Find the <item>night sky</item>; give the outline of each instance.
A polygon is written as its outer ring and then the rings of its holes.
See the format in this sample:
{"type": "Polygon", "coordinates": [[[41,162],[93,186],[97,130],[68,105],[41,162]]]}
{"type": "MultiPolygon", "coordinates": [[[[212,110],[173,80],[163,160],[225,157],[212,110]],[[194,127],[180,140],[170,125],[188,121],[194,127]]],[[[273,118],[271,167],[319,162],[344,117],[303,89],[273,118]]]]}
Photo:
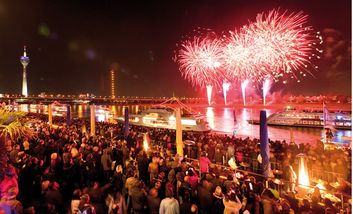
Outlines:
{"type": "MultiPolygon", "coordinates": [[[[0,0],[0,93],[21,93],[22,68],[19,59],[23,52],[23,45],[27,45],[27,53],[31,60],[28,69],[29,94],[38,94],[42,92],[68,94],[92,93],[96,95],[109,95],[109,71],[112,67],[117,70],[117,94],[121,96],[172,96],[173,92],[179,96],[204,96],[204,90],[192,88],[190,83],[181,77],[177,64],[172,60],[177,43],[186,35],[190,35],[197,27],[213,29],[217,34],[238,28],[255,19],[257,13],[275,8],[297,12],[302,11],[309,15],[309,24],[322,33],[324,39],[322,60],[316,63],[320,70],[314,73],[315,77],[308,77],[300,83],[292,82],[286,85],[278,84],[273,86],[272,92],[309,95],[330,94],[351,95],[351,2],[347,0],[324,0],[267,1],[263,0],[253,1],[246,0],[220,1],[165,0],[161,1],[130,1],[42,0],[0,0]]],[[[233,89],[235,95],[238,89],[233,89]]]]}

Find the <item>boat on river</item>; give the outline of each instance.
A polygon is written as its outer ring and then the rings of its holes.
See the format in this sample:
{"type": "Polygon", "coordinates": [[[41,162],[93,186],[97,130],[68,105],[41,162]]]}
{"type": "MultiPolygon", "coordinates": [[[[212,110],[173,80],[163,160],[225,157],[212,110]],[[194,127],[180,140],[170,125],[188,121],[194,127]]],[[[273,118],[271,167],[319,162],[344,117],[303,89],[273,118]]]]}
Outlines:
{"type": "MultiPolygon", "coordinates": [[[[300,127],[318,128],[329,127],[327,126],[337,129],[349,130],[352,128],[351,119],[351,111],[345,111],[327,112],[324,119],[324,110],[297,110],[294,108],[287,107],[284,111],[280,111],[275,113],[271,115],[267,118],[267,125],[277,126],[300,127]]],[[[249,123],[254,124],[259,124],[259,120],[248,120],[249,123]]]]}
{"type": "MultiPolygon", "coordinates": [[[[206,132],[211,131],[211,129],[207,122],[205,117],[201,114],[193,111],[187,106],[175,98],[171,99],[161,104],[153,106],[150,108],[142,111],[137,114],[133,114],[129,115],[129,124],[133,125],[151,127],[155,128],[176,129],[176,108],[180,108],[181,114],[181,120],[182,130],[185,131],[206,132]],[[174,104],[171,103],[174,102],[174,104]]],[[[117,121],[124,122],[124,115],[116,118],[117,121]]]]}

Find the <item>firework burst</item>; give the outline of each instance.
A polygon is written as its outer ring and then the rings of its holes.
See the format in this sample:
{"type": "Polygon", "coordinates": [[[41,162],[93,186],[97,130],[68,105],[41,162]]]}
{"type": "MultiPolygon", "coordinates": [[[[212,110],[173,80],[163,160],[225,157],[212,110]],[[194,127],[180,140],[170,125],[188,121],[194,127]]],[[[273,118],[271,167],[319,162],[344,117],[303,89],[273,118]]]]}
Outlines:
{"type": "Polygon", "coordinates": [[[220,74],[223,61],[223,56],[221,47],[223,43],[217,37],[208,35],[207,36],[197,37],[193,37],[193,39],[182,42],[181,47],[177,54],[177,61],[179,65],[179,69],[183,77],[192,83],[193,86],[198,86],[203,88],[207,85],[217,86],[219,87],[223,78],[220,74]]]}
{"type": "Polygon", "coordinates": [[[226,73],[233,81],[246,79],[257,74],[253,72],[256,71],[255,66],[253,59],[254,54],[252,52],[252,48],[250,42],[247,40],[250,38],[245,35],[243,28],[239,32],[235,31],[229,31],[229,35],[224,36],[224,42],[223,51],[222,49],[224,61],[224,68],[227,73],[226,73]]]}
{"type": "Polygon", "coordinates": [[[289,78],[294,78],[299,80],[300,75],[305,76],[307,73],[312,75],[311,70],[319,68],[311,62],[312,58],[320,58],[319,54],[323,52],[316,47],[322,43],[322,38],[319,33],[320,32],[315,33],[312,27],[307,25],[308,16],[303,14],[303,12],[295,13],[289,13],[286,11],[281,13],[277,10],[273,10],[266,14],[262,13],[257,15],[256,21],[252,23],[245,29],[247,40],[250,41],[253,52],[255,56],[253,60],[256,64],[258,71],[258,77],[263,77],[259,79],[269,78],[267,77],[270,76],[276,81],[280,78],[288,79],[289,78]]]}
{"type": "Polygon", "coordinates": [[[305,77],[308,73],[312,75],[311,70],[319,68],[310,62],[314,58],[320,58],[319,54],[323,52],[316,47],[323,42],[319,32],[315,33],[311,26],[306,26],[308,17],[301,12],[297,13],[281,13],[276,10],[271,10],[268,14],[262,13],[257,15],[256,21],[244,26],[238,31],[230,31],[229,34],[224,36],[225,44],[223,49],[224,59],[224,67],[230,77],[234,80],[242,81],[248,79],[261,82],[265,79],[271,78],[276,81],[280,78],[288,79],[289,78],[295,78],[298,82],[300,74],[305,77]]]}

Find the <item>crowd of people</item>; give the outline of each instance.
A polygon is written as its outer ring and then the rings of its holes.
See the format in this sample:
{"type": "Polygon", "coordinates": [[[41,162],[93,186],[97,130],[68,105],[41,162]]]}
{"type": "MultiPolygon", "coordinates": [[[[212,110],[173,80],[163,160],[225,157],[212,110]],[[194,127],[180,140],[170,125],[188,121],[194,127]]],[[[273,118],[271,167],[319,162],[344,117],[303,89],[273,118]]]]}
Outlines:
{"type": "MultiPolygon", "coordinates": [[[[15,141],[6,141],[6,147],[8,154],[8,166],[1,180],[0,187],[1,194],[0,213],[120,213],[159,213],[163,214],[184,213],[300,213],[337,213],[344,206],[349,212],[351,200],[350,186],[351,172],[351,148],[329,150],[325,150],[321,144],[315,145],[289,143],[277,141],[270,141],[270,160],[276,169],[273,176],[286,182],[285,188],[280,188],[273,179],[266,180],[261,175],[261,161],[259,140],[212,133],[183,133],[183,139],[194,143],[184,147],[184,157],[176,155],[175,138],[175,131],[171,130],[131,126],[128,135],[124,137],[124,124],[96,123],[96,136],[89,135],[88,121],[74,119],[68,127],[60,117],[55,122],[58,126],[49,126],[45,115],[29,114],[25,116],[30,120],[33,133],[31,137],[20,137],[15,141]],[[306,155],[309,169],[339,173],[342,185],[340,191],[345,194],[345,203],[322,197],[321,190],[317,187],[311,192],[307,191],[304,196],[298,197],[297,181],[298,157],[299,152],[306,155]],[[144,136],[148,136],[150,144],[148,149],[143,146],[144,136]]],[[[317,179],[324,178],[317,174],[317,179]]]]}

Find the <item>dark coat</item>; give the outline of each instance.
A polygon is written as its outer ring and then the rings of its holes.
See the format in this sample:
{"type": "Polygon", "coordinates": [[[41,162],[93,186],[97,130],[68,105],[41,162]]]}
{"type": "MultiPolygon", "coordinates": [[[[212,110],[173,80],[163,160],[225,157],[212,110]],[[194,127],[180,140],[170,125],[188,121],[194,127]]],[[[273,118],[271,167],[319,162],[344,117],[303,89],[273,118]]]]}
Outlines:
{"type": "Polygon", "coordinates": [[[132,206],[135,211],[143,212],[146,205],[146,197],[144,193],[139,188],[135,187],[136,188],[133,188],[131,192],[132,206]]]}
{"type": "Polygon", "coordinates": [[[211,213],[212,204],[212,200],[211,193],[206,188],[200,187],[199,186],[198,192],[198,196],[200,208],[200,213],[206,213],[204,214],[211,213]]]}
{"type": "Polygon", "coordinates": [[[44,199],[47,205],[50,204],[55,205],[56,210],[60,213],[61,212],[65,210],[64,204],[64,200],[63,197],[59,191],[55,190],[53,190],[49,189],[44,195],[44,199]]]}
{"type": "Polygon", "coordinates": [[[112,177],[112,180],[111,181],[112,185],[118,189],[120,191],[124,190],[123,189],[124,180],[123,176],[125,176],[121,173],[118,173],[116,171],[112,177]]]}
{"type": "Polygon", "coordinates": [[[213,203],[212,204],[212,213],[215,214],[223,214],[225,206],[224,208],[224,206],[223,202],[221,198],[218,198],[214,196],[212,196],[213,203]]]}
{"type": "Polygon", "coordinates": [[[149,213],[152,214],[157,214],[159,213],[159,209],[161,201],[162,200],[158,197],[152,197],[149,195],[148,194],[147,198],[149,213]]]}

